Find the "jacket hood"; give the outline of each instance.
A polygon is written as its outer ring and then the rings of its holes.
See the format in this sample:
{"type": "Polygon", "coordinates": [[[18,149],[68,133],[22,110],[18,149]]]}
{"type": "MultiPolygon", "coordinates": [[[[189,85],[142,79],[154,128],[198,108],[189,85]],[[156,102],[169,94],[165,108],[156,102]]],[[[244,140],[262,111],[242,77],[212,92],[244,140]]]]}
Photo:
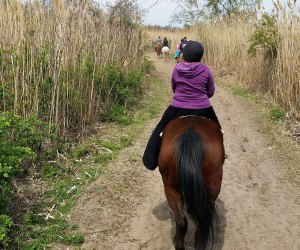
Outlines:
{"type": "Polygon", "coordinates": [[[176,68],[179,74],[181,74],[188,78],[192,78],[196,76],[201,74],[204,70],[205,72],[205,65],[204,65],[199,62],[191,62],[193,63],[187,62],[181,62],[176,65],[176,68]]]}

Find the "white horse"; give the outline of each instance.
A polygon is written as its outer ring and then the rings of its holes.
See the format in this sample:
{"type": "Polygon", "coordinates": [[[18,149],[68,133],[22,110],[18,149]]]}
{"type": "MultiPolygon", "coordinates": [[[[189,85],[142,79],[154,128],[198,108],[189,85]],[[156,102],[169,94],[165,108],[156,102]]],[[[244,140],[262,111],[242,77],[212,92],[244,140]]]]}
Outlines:
{"type": "Polygon", "coordinates": [[[170,50],[167,46],[163,46],[165,47],[162,47],[161,52],[163,56],[165,62],[166,62],[167,56],[168,54],[169,56],[169,52],[170,50]]]}

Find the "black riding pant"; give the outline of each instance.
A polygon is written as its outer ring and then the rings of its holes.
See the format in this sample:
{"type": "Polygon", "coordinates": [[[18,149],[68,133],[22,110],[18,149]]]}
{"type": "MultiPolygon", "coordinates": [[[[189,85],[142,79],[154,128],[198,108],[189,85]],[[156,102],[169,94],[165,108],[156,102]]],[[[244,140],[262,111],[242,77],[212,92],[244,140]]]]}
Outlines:
{"type": "Polygon", "coordinates": [[[187,109],[174,107],[170,105],[166,110],[156,127],[153,131],[151,136],[147,144],[143,157],[143,163],[149,170],[153,170],[157,167],[158,163],[158,158],[160,149],[161,139],[160,134],[169,122],[174,119],[182,116],[191,115],[203,116],[213,121],[222,129],[218,119],[212,106],[208,108],[202,109],[187,109]]]}

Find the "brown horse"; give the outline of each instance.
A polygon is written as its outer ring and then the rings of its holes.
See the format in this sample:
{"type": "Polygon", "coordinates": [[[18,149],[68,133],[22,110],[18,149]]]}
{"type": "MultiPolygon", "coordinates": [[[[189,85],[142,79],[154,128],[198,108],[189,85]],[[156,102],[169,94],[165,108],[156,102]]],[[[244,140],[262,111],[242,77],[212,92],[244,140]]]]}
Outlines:
{"type": "Polygon", "coordinates": [[[157,54],[157,58],[160,59],[162,46],[160,43],[157,43],[155,46],[155,51],[157,54]]]}
{"type": "Polygon", "coordinates": [[[205,249],[209,242],[213,243],[216,219],[215,201],[220,191],[223,171],[223,164],[225,160],[225,152],[223,142],[223,134],[217,125],[210,120],[203,117],[195,116],[186,116],[188,117],[178,118],[170,122],[163,131],[162,140],[158,164],[164,185],[165,192],[168,203],[175,216],[176,228],[176,232],[173,241],[176,250],[184,250],[184,238],[187,231],[187,226],[188,222],[183,209],[185,204],[187,213],[191,216],[196,225],[195,240],[195,250],[205,249]]]}

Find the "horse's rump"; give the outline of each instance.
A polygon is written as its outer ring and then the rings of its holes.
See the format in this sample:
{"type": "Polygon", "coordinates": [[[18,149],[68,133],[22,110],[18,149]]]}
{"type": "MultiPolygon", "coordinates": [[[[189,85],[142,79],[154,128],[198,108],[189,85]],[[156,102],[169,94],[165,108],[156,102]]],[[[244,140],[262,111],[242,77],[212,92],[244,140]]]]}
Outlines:
{"type": "MultiPolygon", "coordinates": [[[[206,183],[207,187],[212,190],[219,191],[220,184],[216,190],[215,183],[211,180],[217,177],[214,177],[222,172],[222,166],[225,160],[225,154],[223,142],[223,135],[219,127],[212,121],[206,118],[197,116],[188,116],[186,117],[178,118],[171,121],[165,128],[163,132],[161,148],[159,157],[159,161],[158,166],[162,171],[166,168],[171,167],[176,172],[174,159],[176,148],[177,143],[180,137],[183,134],[188,131],[195,131],[200,137],[205,147],[203,152],[204,158],[202,169],[206,183]]],[[[213,195],[216,200],[216,195],[216,193],[213,195]]],[[[221,182],[220,178],[217,183],[221,182]]]]}
{"type": "Polygon", "coordinates": [[[167,53],[168,55],[169,51],[169,48],[167,46],[163,46],[165,47],[162,47],[161,52],[163,53],[167,53]]]}
{"type": "Polygon", "coordinates": [[[160,43],[156,43],[158,44],[155,44],[155,49],[160,49],[161,51],[162,45],[160,43]]]}
{"type": "Polygon", "coordinates": [[[162,45],[158,43],[158,44],[155,45],[155,50],[157,53],[161,52],[162,46],[162,45]]]}

